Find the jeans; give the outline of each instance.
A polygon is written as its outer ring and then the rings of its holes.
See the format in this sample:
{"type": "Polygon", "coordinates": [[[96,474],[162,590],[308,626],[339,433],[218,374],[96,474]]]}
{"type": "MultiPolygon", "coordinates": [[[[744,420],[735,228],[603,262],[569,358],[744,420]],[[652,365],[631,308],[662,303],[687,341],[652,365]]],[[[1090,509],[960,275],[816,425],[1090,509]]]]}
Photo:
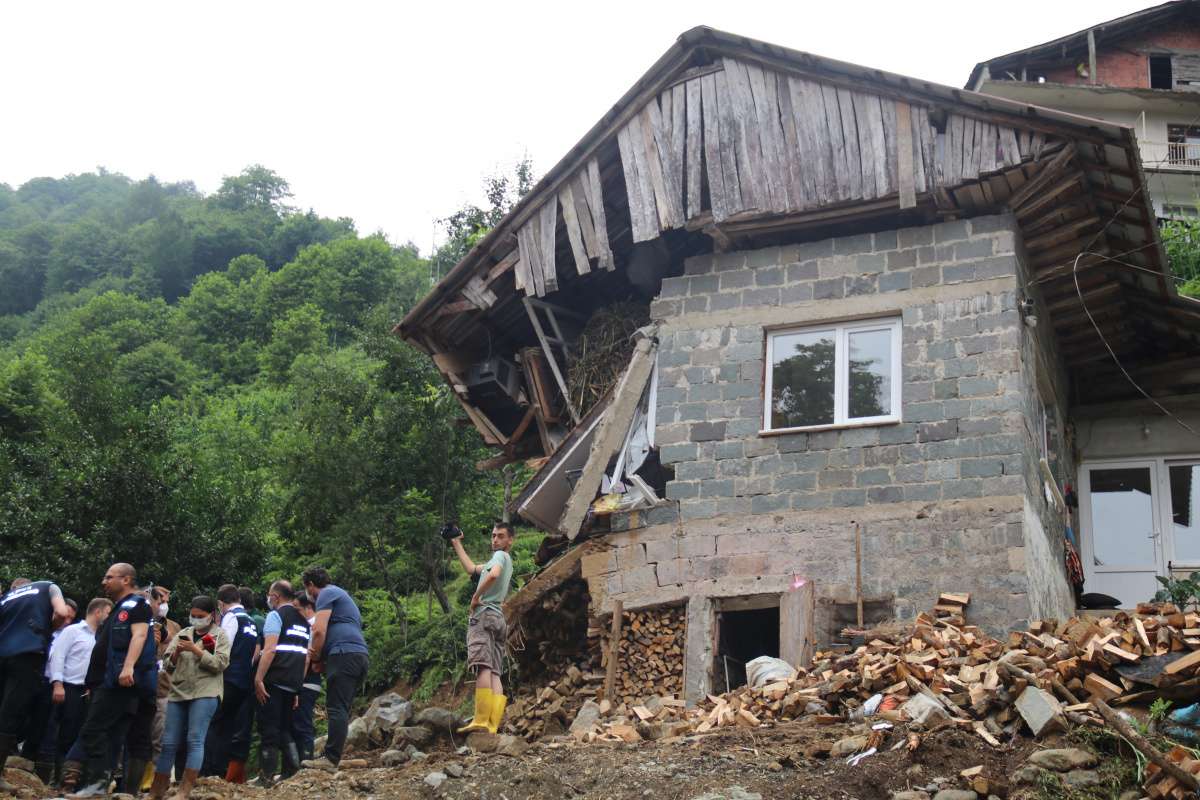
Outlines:
{"type": "Polygon", "coordinates": [[[235,685],[226,680],[224,684],[224,695],[210,726],[206,757],[203,769],[204,774],[222,777],[226,774],[228,763],[231,759],[245,761],[249,755],[250,743],[246,723],[247,717],[251,717],[255,702],[252,689],[235,685]]]}
{"type": "Polygon", "coordinates": [[[43,673],[45,662],[45,653],[29,653],[0,658],[0,736],[22,737],[39,691],[44,682],[43,673]]]}
{"type": "Polygon", "coordinates": [[[326,691],[326,706],[328,722],[328,733],[324,754],[327,759],[335,764],[340,762],[348,732],[350,711],[354,696],[367,675],[368,657],[363,653],[343,653],[328,656],[325,661],[326,691]]]}
{"type": "Polygon", "coordinates": [[[302,757],[306,759],[312,758],[315,734],[314,717],[315,707],[320,694],[319,690],[303,688],[300,692],[299,703],[293,714],[292,731],[292,737],[295,742],[302,757]]]}
{"type": "Polygon", "coordinates": [[[74,684],[64,684],[65,698],[64,702],[55,706],[52,719],[57,728],[56,733],[54,757],[56,760],[64,757],[78,737],[87,709],[85,686],[74,684]]]}
{"type": "Polygon", "coordinates": [[[218,698],[197,698],[190,701],[169,701],[168,705],[161,750],[156,765],[156,772],[169,775],[175,764],[177,751],[186,734],[187,755],[185,769],[199,770],[203,763],[206,738],[210,723],[219,705],[218,698]]]}

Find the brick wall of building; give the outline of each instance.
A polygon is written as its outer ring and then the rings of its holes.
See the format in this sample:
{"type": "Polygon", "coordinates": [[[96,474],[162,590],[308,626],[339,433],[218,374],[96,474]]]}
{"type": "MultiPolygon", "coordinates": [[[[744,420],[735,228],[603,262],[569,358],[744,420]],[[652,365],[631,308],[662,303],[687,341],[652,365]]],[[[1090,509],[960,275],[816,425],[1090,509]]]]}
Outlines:
{"type": "MultiPolygon", "coordinates": [[[[1101,43],[1097,50],[1097,82],[1104,85],[1132,88],[1150,88],[1148,55],[1152,53],[1200,52],[1200,29],[1190,26],[1183,28],[1167,28],[1117,42],[1101,43]]],[[[1050,82],[1069,84],[1089,84],[1091,79],[1079,75],[1075,64],[1044,72],[1046,80],[1050,82]]],[[[1083,65],[1087,67],[1085,55],[1083,65]]]]}

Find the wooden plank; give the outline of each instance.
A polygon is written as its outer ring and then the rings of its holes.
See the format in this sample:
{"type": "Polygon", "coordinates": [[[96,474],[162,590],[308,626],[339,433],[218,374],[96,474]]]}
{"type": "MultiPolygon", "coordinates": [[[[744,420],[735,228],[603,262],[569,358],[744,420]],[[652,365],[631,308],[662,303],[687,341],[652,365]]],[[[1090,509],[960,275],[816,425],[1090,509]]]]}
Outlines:
{"type": "Polygon", "coordinates": [[[648,240],[657,236],[657,224],[652,233],[647,231],[647,215],[643,205],[651,200],[643,197],[642,183],[638,171],[638,165],[634,155],[635,146],[632,141],[631,123],[618,132],[617,140],[624,175],[627,200],[631,221],[631,234],[635,242],[648,240]]]}
{"type": "Polygon", "coordinates": [[[981,156],[980,169],[982,173],[987,173],[994,172],[997,168],[997,151],[999,136],[997,126],[993,124],[985,124],[984,129],[983,148],[981,156]]]}
{"type": "Polygon", "coordinates": [[[769,194],[767,190],[762,157],[762,151],[748,78],[744,64],[733,59],[723,59],[731,106],[736,139],[736,152],[743,210],[754,209],[765,210],[769,209],[769,194]]]}
{"type": "MultiPolygon", "coordinates": [[[[851,177],[847,167],[846,146],[842,117],[842,113],[837,90],[832,86],[819,85],[823,96],[833,169],[835,190],[830,200],[845,200],[851,198],[851,177]]],[[[853,115],[852,105],[847,105],[846,112],[853,115]]]]}
{"type": "Polygon", "coordinates": [[[823,93],[817,84],[790,76],[787,81],[796,125],[799,149],[798,160],[801,165],[808,196],[813,205],[820,206],[828,203],[832,195],[832,160],[828,135],[825,120],[823,93]]]}
{"type": "Polygon", "coordinates": [[[566,504],[557,528],[571,540],[577,536],[612,455],[622,446],[652,370],[656,345],[653,339],[644,337],[638,340],[628,366],[614,389],[613,399],[598,425],[587,460],[566,504]]]}
{"type": "Polygon", "coordinates": [[[726,195],[726,210],[730,216],[749,207],[753,207],[753,188],[749,186],[749,178],[741,173],[738,154],[740,133],[735,108],[731,96],[726,73],[722,71],[714,74],[717,100],[717,109],[720,116],[719,135],[719,149],[724,177],[724,187],[726,195]]]}
{"type": "Polygon", "coordinates": [[[664,230],[682,227],[684,220],[682,204],[682,191],[670,169],[670,163],[672,159],[670,133],[665,127],[661,109],[654,100],[644,108],[642,120],[646,149],[646,157],[654,189],[660,229],[664,230]]]}
{"type": "MultiPolygon", "coordinates": [[[[899,188],[899,204],[901,209],[913,208],[916,204],[916,169],[914,165],[914,153],[913,130],[909,104],[895,100],[897,163],[897,173],[899,188]]],[[[919,163],[919,153],[916,159],[919,163]]]]}
{"type": "Polygon", "coordinates": [[[869,95],[838,88],[837,93],[843,137],[845,148],[843,152],[849,181],[849,199],[873,199],[876,195],[874,190],[876,158],[871,150],[869,123],[860,113],[860,108],[869,95]]]}
{"type": "Polygon", "coordinates": [[[890,99],[876,96],[881,110],[885,143],[885,168],[884,175],[886,182],[886,194],[898,193],[899,187],[897,173],[897,124],[895,103],[890,99]]]}
{"type": "Polygon", "coordinates": [[[464,293],[468,290],[472,291],[479,299],[482,304],[481,308],[489,308],[497,302],[498,298],[496,294],[489,288],[486,279],[482,276],[474,276],[464,287],[464,293]]]}
{"type": "MultiPolygon", "coordinates": [[[[714,222],[723,222],[730,214],[726,190],[721,148],[721,122],[718,106],[715,75],[709,74],[699,79],[701,86],[704,152],[712,215],[714,222]]],[[[689,200],[689,215],[691,215],[691,205],[689,200]]],[[[689,149],[692,142],[689,137],[689,149]]]]}
{"type": "Polygon", "coordinates": [[[999,126],[998,133],[999,140],[1002,156],[1000,164],[1005,167],[1017,165],[1020,161],[1020,153],[1016,133],[1013,128],[1005,126],[999,126]]]}
{"type": "Polygon", "coordinates": [[[702,124],[702,79],[694,79],[686,82],[686,131],[685,146],[687,209],[686,214],[688,219],[694,219],[702,213],[702,173],[704,157],[704,144],[702,124]]]}
{"type": "Polygon", "coordinates": [[[1164,667],[1164,672],[1169,675],[1175,675],[1192,668],[1200,664],[1200,650],[1196,650],[1164,667]]]}
{"type": "Polygon", "coordinates": [[[557,198],[552,197],[541,207],[538,218],[538,245],[543,277],[544,293],[556,292],[558,288],[556,269],[556,240],[557,198]]]}
{"type": "MultiPolygon", "coordinates": [[[[598,259],[600,255],[600,249],[596,234],[588,198],[586,166],[569,183],[571,197],[574,204],[574,215],[578,223],[583,242],[585,256],[589,259],[598,259]]],[[[564,209],[564,220],[567,215],[564,209]]]]}
{"type": "Polygon", "coordinates": [[[916,106],[912,111],[913,126],[916,133],[914,139],[919,149],[916,189],[919,193],[932,191],[936,182],[936,166],[934,156],[935,148],[934,137],[935,133],[929,121],[927,109],[921,106],[916,106]]]}
{"type": "Polygon", "coordinates": [[[804,172],[801,162],[801,152],[788,78],[772,72],[769,73],[776,82],[777,99],[784,138],[785,155],[788,166],[789,197],[795,211],[811,207],[811,195],[806,184],[804,172]]]}
{"type": "Polygon", "coordinates": [[[521,262],[525,267],[526,271],[525,280],[526,294],[531,289],[535,296],[540,297],[545,294],[544,282],[538,245],[535,234],[535,227],[539,219],[535,215],[518,230],[518,244],[521,254],[521,262]]]}
{"type": "Polygon", "coordinates": [[[812,581],[807,581],[802,585],[783,594],[779,605],[781,637],[780,642],[780,658],[792,665],[801,666],[810,664],[813,656],[813,645],[816,633],[814,617],[815,612],[814,585],[812,581]]]}
{"type": "MultiPolygon", "coordinates": [[[[589,209],[591,213],[599,254],[599,265],[610,272],[616,269],[607,229],[606,214],[603,201],[603,193],[597,157],[591,159],[587,162],[586,183],[586,193],[589,209]]],[[[581,171],[580,178],[585,175],[581,171]]]]}
{"type": "Polygon", "coordinates": [[[670,171],[675,187],[681,227],[687,219],[685,200],[685,154],[687,129],[686,124],[686,87],[683,83],[672,87],[672,108],[670,130],[670,171]]]}
{"type": "Polygon", "coordinates": [[[945,131],[945,139],[942,151],[942,159],[939,186],[952,186],[958,184],[961,179],[961,141],[963,134],[964,118],[960,115],[950,114],[947,119],[945,131]]]}
{"type": "Polygon", "coordinates": [[[578,274],[582,275],[590,272],[590,263],[584,242],[582,229],[578,214],[571,180],[564,183],[559,194],[559,202],[561,206],[564,223],[578,274]]]}
{"type": "Polygon", "coordinates": [[[977,119],[972,118],[964,118],[960,152],[959,183],[975,179],[978,174],[978,164],[975,152],[977,119]]]}
{"type": "Polygon", "coordinates": [[[779,121],[778,105],[773,84],[768,86],[767,77],[759,66],[747,63],[746,67],[763,156],[764,177],[768,193],[770,209],[777,212],[788,211],[787,184],[788,173],[784,159],[783,134],[779,121]]]}
{"type": "Polygon", "coordinates": [[[623,601],[619,598],[614,601],[610,631],[608,659],[602,699],[610,701],[615,697],[613,693],[619,654],[619,648],[622,637],[623,609],[623,601]]]}
{"type": "Polygon", "coordinates": [[[888,192],[887,163],[887,145],[883,127],[883,120],[879,98],[874,95],[855,92],[854,97],[855,114],[858,122],[863,181],[863,196],[870,199],[886,196],[888,192]]]}
{"type": "Polygon", "coordinates": [[[659,232],[659,223],[658,212],[655,202],[653,181],[647,161],[645,136],[640,115],[635,115],[628,124],[630,154],[634,163],[640,197],[639,209],[642,216],[639,233],[634,236],[634,241],[644,241],[658,237],[659,232]]]}

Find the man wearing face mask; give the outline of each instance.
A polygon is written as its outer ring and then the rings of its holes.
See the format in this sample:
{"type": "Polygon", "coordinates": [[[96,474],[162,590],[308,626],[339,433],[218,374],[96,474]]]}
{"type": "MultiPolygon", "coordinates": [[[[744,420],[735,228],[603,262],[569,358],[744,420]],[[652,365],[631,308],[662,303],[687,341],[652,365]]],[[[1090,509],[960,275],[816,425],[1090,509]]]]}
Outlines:
{"type": "Polygon", "coordinates": [[[273,785],[275,769],[279,756],[283,754],[283,777],[287,778],[300,769],[299,751],[291,735],[293,713],[307,668],[307,654],[311,636],[309,623],[296,606],[296,596],[289,581],[280,580],[271,585],[267,599],[270,612],[265,618],[263,630],[263,647],[255,679],[255,694],[259,705],[258,720],[261,739],[260,768],[260,784],[266,787],[273,785]]]}
{"type": "Polygon", "coordinates": [[[171,771],[186,731],[186,762],[176,799],[186,800],[197,781],[204,757],[204,747],[210,723],[217,709],[224,690],[223,674],[229,663],[231,644],[223,629],[214,623],[215,604],[209,596],[198,596],[192,600],[188,627],[181,630],[169,641],[164,653],[164,670],[172,675],[162,750],[156,763],[151,792],[153,798],[162,798],[169,787],[171,771]]]}

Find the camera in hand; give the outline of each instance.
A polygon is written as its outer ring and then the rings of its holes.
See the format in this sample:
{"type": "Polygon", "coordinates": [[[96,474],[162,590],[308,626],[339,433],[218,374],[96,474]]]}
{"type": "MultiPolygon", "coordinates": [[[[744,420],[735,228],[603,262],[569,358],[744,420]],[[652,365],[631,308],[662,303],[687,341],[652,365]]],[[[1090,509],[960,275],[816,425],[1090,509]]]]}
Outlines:
{"type": "Polygon", "coordinates": [[[463,535],[461,530],[458,526],[457,523],[452,521],[443,525],[439,532],[439,534],[444,540],[448,542],[463,535]]]}
{"type": "Polygon", "coordinates": [[[185,632],[179,634],[180,641],[191,641],[191,635],[185,632]]]}

